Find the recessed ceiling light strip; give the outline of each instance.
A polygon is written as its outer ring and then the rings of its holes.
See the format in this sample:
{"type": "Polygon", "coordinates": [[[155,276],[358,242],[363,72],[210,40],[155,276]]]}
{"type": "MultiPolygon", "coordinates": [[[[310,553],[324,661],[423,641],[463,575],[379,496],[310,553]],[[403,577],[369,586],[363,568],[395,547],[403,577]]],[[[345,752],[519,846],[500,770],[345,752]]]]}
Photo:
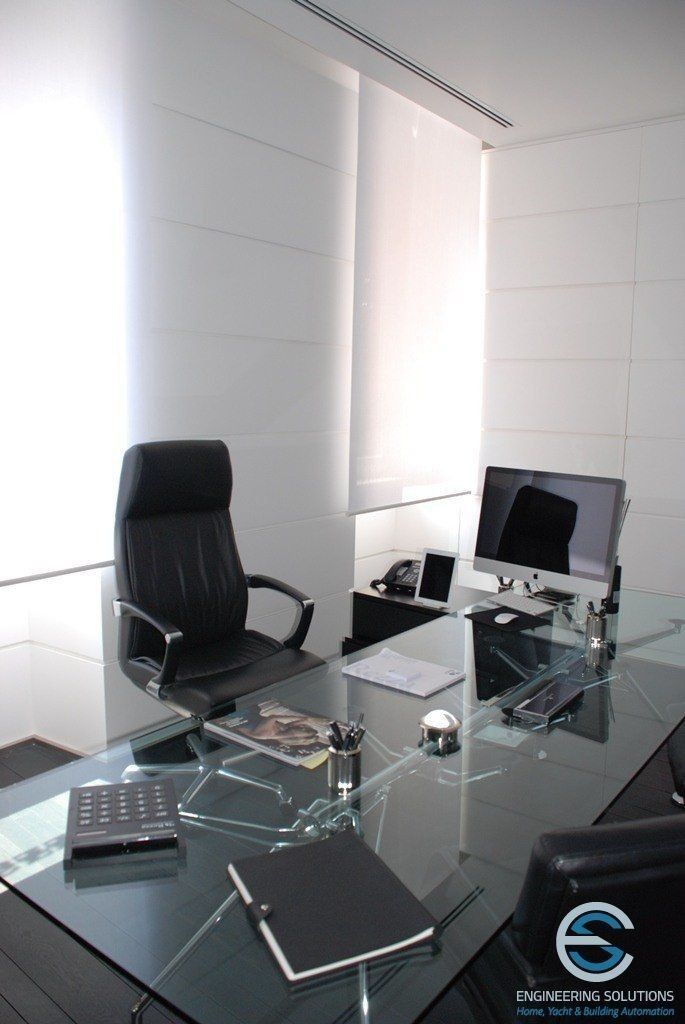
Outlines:
{"type": "Polygon", "coordinates": [[[407,56],[389,46],[369,33],[310,0],[291,0],[296,4],[390,59],[448,94],[503,127],[512,127],[513,123],[481,102],[456,88],[429,70],[418,64],[407,56]]]}

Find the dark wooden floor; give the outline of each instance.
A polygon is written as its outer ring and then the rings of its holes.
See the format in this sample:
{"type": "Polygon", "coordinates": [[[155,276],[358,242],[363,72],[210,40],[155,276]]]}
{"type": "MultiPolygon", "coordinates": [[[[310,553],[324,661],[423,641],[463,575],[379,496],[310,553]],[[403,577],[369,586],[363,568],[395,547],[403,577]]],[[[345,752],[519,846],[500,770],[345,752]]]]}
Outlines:
{"type": "MultiPolygon", "coordinates": [[[[663,746],[632,782],[624,792],[600,819],[602,823],[618,821],[632,821],[648,817],[684,813],[671,799],[674,788],[673,780],[668,761],[666,747],[663,746]]],[[[685,725],[681,725],[679,730],[685,730],[685,725]]]]}
{"type": "MultiPolygon", "coordinates": [[[[14,894],[0,889],[0,1024],[126,1024],[139,991],[127,981],[14,894]]],[[[603,817],[602,822],[631,820],[664,814],[683,813],[670,801],[673,785],[665,748],[661,749],[603,817]]],[[[0,750],[0,786],[5,786],[56,767],[72,759],[74,755],[38,740],[27,740],[0,750]]],[[[168,1024],[176,1019],[153,1006],[145,1014],[145,1024],[168,1024]]]]}
{"type": "MultiPolygon", "coordinates": [[[[0,1024],[128,1024],[131,1008],[140,993],[136,988],[13,893],[0,887],[0,1024]]],[[[75,759],[75,755],[38,740],[28,740],[0,749],[0,786],[6,786],[49,770],[75,759]]],[[[144,1015],[144,1024],[168,1024],[177,1020],[152,1006],[144,1015]]]]}

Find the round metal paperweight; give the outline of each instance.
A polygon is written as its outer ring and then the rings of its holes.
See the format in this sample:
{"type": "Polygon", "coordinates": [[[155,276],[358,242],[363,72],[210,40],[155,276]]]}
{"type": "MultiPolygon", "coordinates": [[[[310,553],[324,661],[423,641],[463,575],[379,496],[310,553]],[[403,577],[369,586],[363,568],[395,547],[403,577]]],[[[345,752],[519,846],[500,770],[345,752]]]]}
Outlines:
{"type": "Polygon", "coordinates": [[[458,741],[458,730],[463,723],[450,712],[444,710],[434,709],[420,719],[421,737],[420,745],[437,743],[435,753],[439,756],[444,756],[457,750],[459,746],[458,741]]]}

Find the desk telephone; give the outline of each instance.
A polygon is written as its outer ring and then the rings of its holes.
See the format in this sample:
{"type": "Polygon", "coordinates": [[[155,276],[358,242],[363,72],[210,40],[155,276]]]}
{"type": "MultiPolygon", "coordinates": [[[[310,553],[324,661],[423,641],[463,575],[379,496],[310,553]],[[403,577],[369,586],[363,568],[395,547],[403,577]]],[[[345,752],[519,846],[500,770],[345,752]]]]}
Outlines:
{"type": "Polygon", "coordinates": [[[377,589],[383,584],[387,591],[414,596],[418,580],[421,564],[420,560],[405,559],[396,561],[382,578],[376,580],[372,580],[370,586],[377,589]]]}

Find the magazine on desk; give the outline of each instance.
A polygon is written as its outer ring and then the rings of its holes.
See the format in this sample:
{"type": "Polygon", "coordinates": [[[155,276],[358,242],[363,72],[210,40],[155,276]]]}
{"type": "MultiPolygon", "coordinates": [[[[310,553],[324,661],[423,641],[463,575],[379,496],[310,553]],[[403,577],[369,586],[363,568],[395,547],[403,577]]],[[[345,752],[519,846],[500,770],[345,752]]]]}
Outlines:
{"type": "MultiPolygon", "coordinates": [[[[205,733],[250,747],[290,765],[312,767],[324,760],[329,744],[327,729],[330,719],[284,705],[279,700],[269,699],[248,706],[223,717],[205,722],[205,733]]],[[[337,723],[346,731],[350,727],[343,723],[337,723]]]]}

